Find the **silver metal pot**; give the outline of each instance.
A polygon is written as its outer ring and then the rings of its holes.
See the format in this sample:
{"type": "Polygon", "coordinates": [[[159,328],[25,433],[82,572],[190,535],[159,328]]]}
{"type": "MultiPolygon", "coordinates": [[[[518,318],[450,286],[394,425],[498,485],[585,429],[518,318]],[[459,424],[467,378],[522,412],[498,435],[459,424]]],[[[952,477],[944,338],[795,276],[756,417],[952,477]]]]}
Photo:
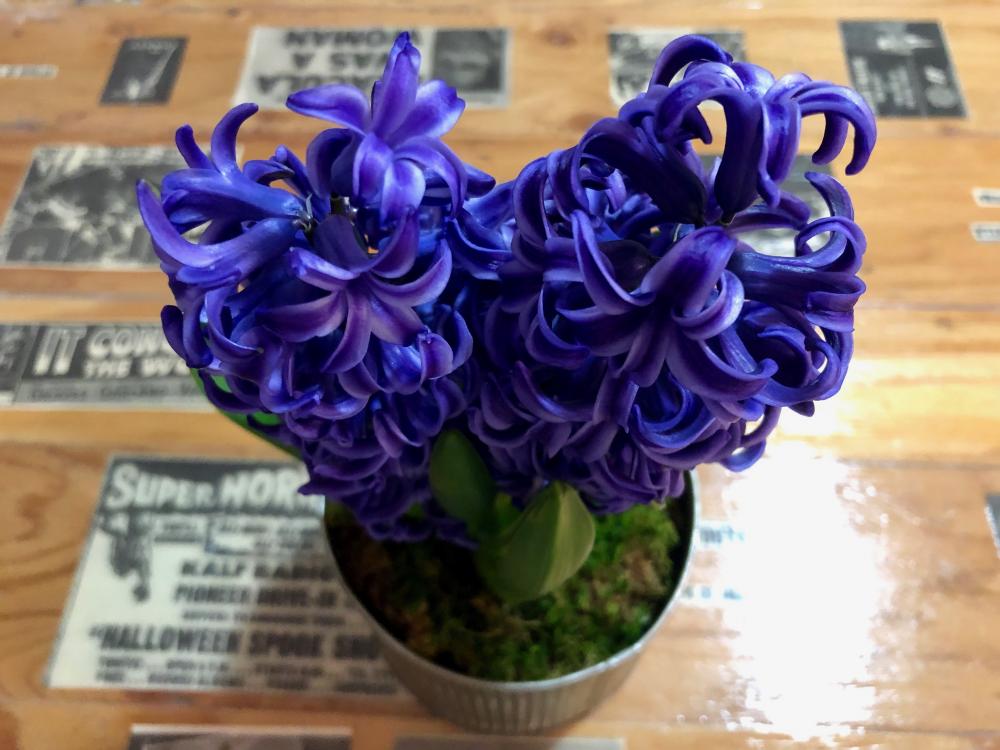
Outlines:
{"type": "Polygon", "coordinates": [[[569,722],[591,711],[619,688],[631,672],[643,650],[665,621],[681,591],[689,568],[698,513],[697,484],[693,474],[688,474],[686,495],[676,501],[689,507],[687,535],[678,558],[680,570],[676,587],[653,625],[637,642],[604,661],[581,670],[553,679],[519,682],[496,682],[469,677],[444,668],[414,653],[381,626],[364,607],[345,583],[344,589],[354,601],[371,627],[385,659],[396,676],[431,712],[460,726],[479,733],[516,734],[537,733],[569,722]]]}

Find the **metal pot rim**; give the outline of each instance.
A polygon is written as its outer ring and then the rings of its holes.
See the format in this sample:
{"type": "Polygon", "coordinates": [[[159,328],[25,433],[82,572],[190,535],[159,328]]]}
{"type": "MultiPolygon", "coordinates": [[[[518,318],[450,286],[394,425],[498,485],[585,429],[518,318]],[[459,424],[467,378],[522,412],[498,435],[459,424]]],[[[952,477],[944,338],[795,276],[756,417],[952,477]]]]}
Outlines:
{"type": "Polygon", "coordinates": [[[657,618],[642,636],[628,647],[597,663],[576,671],[557,677],[531,681],[496,681],[473,677],[441,666],[413,651],[383,627],[367,609],[348,585],[341,572],[334,552],[331,545],[331,555],[336,572],[344,588],[381,639],[391,642],[396,648],[405,651],[408,657],[421,663],[424,668],[461,685],[473,688],[487,687],[504,692],[539,692],[580,682],[616,666],[640,653],[659,629],[673,608],[687,578],[695,545],[695,538],[700,509],[699,498],[699,482],[694,471],[690,471],[685,473],[690,479],[692,506],[691,530],[684,553],[684,561],[674,589],[657,618]]]}

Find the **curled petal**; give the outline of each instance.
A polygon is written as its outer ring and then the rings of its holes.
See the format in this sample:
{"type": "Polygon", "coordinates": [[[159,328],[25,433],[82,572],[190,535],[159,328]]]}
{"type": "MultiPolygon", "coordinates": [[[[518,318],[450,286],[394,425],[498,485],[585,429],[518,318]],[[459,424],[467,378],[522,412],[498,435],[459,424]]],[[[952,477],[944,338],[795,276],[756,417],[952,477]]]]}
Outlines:
{"type": "Polygon", "coordinates": [[[239,168],[236,159],[236,141],[238,132],[242,124],[258,111],[257,104],[245,103],[234,107],[222,118],[213,131],[211,138],[210,159],[217,169],[224,175],[231,175],[239,172],[239,168]]]}
{"type": "Polygon", "coordinates": [[[384,225],[401,217],[415,209],[420,203],[425,191],[425,181],[422,171],[418,165],[408,159],[394,159],[384,175],[380,208],[380,219],[384,225]]]}
{"type": "Polygon", "coordinates": [[[465,102],[457,96],[456,90],[439,79],[418,86],[413,106],[402,122],[389,138],[395,142],[400,142],[410,138],[422,136],[430,138],[438,138],[452,129],[464,110],[465,102]]]}
{"type": "Polygon", "coordinates": [[[370,123],[369,105],[365,96],[354,86],[339,84],[329,84],[292,93],[287,99],[286,106],[297,113],[339,123],[352,130],[364,134],[370,123]]]}
{"type": "Polygon", "coordinates": [[[669,43],[660,54],[654,66],[649,85],[669,85],[675,76],[688,64],[697,61],[709,61],[721,63],[728,65],[732,60],[732,56],[714,42],[706,37],[691,35],[686,35],[678,38],[669,43]]]}
{"type": "Polygon", "coordinates": [[[395,305],[415,307],[434,300],[441,294],[451,278],[452,262],[451,255],[444,243],[439,243],[429,267],[417,278],[409,282],[397,284],[382,281],[375,277],[369,278],[369,283],[379,297],[395,305]]]}

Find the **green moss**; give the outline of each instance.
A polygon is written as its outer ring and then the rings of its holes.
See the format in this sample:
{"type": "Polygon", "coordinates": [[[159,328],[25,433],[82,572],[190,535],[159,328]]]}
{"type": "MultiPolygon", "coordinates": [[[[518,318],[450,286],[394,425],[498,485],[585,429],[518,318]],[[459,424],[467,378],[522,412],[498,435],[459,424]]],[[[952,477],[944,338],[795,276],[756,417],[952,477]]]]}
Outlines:
{"type": "Polygon", "coordinates": [[[515,606],[506,604],[481,584],[470,551],[437,541],[413,544],[375,542],[341,514],[328,514],[327,522],[340,567],[351,588],[383,626],[415,652],[443,666],[476,677],[503,681],[537,680],[560,676],[602,661],[635,642],[649,629],[672,593],[683,550],[678,525],[689,534],[690,518],[680,517],[679,503],[670,503],[667,510],[657,506],[638,506],[625,513],[596,519],[596,541],[590,557],[578,573],[559,589],[541,598],[515,606]]]}

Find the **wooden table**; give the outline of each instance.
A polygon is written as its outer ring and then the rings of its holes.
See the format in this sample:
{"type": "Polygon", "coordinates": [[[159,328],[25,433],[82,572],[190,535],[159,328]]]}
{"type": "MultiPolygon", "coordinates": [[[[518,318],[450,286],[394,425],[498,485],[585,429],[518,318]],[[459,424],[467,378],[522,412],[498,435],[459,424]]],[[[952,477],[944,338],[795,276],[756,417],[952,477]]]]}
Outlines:
{"type": "MultiPolygon", "coordinates": [[[[693,598],[682,602],[622,692],[565,735],[627,737],[628,748],[838,746],[921,748],[1000,748],[1000,561],[984,515],[985,495],[1000,488],[1000,248],[972,241],[970,221],[1000,219],[1000,210],[975,206],[971,188],[1000,185],[1000,106],[1000,6],[982,0],[843,2],[776,0],[701,4],[607,0],[377,2],[149,0],[137,6],[75,7],[67,2],[9,1],[0,5],[0,63],[58,64],[54,80],[0,80],[0,209],[10,204],[35,145],[52,143],[165,144],[182,121],[205,133],[232,99],[250,28],[257,25],[497,25],[513,30],[512,89],[508,108],[468,112],[449,140],[463,157],[506,179],[528,158],[571,143],[589,122],[614,111],[608,95],[605,33],[610,26],[687,26],[743,28],[751,59],[779,71],[805,68],[816,77],[847,81],[838,18],[930,18],[942,21],[971,113],[963,120],[880,120],[880,145],[866,173],[849,181],[870,244],[864,275],[870,289],[859,310],[857,355],[843,393],[808,419],[786,414],[765,460],[743,475],[732,475],[714,466],[700,471],[705,517],[729,521],[743,536],[696,553],[693,598]],[[170,104],[132,108],[96,106],[120,39],[145,35],[189,37],[186,55],[170,104]]],[[[409,699],[50,690],[42,678],[108,455],[116,451],[271,458],[276,454],[213,414],[0,410],[0,749],[122,749],[132,722],[351,727],[359,750],[387,748],[400,733],[455,733],[409,699]]],[[[0,321],[154,320],[167,294],[156,272],[105,273],[3,268],[0,272],[0,321]]],[[[246,130],[246,156],[258,156],[277,142],[303,147],[313,124],[286,114],[262,113],[246,130]]]]}

